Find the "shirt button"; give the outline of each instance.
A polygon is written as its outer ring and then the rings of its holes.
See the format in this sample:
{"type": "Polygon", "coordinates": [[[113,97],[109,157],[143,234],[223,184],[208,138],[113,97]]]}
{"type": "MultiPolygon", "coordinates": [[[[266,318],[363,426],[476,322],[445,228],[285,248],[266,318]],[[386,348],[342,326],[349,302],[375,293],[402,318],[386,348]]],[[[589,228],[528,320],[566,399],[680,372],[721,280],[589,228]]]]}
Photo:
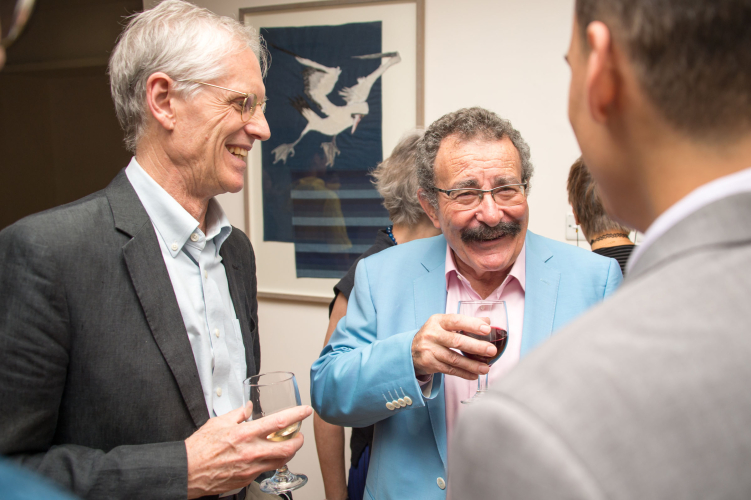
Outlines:
{"type": "Polygon", "coordinates": [[[445,480],[441,477],[438,477],[437,480],[437,484],[439,488],[443,490],[446,488],[446,484],[445,480]]]}
{"type": "Polygon", "coordinates": [[[215,336],[218,338],[220,337],[220,333],[219,329],[215,329],[214,332],[215,336]]]}
{"type": "Polygon", "coordinates": [[[217,387],[216,389],[216,393],[218,397],[221,397],[222,393],[222,389],[221,387],[217,387]]]}
{"type": "Polygon", "coordinates": [[[177,251],[179,247],[177,243],[175,242],[171,245],[171,249],[174,251],[177,251]]]}
{"type": "Polygon", "coordinates": [[[196,233],[192,233],[190,237],[191,241],[195,242],[199,240],[199,235],[196,233]]]}
{"type": "Polygon", "coordinates": [[[206,271],[204,271],[204,278],[207,279],[208,279],[208,272],[206,271]]]}

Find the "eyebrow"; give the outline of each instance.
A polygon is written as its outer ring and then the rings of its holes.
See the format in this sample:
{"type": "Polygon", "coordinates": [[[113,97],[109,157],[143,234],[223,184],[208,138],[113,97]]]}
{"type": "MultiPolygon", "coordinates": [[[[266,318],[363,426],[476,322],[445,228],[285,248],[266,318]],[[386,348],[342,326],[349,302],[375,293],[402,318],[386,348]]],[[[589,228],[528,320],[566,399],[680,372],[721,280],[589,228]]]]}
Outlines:
{"type": "MultiPolygon", "coordinates": [[[[461,189],[465,188],[480,189],[479,183],[476,179],[470,178],[456,182],[452,189],[461,189]]],[[[520,182],[514,177],[499,176],[494,178],[494,182],[493,183],[494,187],[497,187],[510,184],[517,184],[520,182]]]]}

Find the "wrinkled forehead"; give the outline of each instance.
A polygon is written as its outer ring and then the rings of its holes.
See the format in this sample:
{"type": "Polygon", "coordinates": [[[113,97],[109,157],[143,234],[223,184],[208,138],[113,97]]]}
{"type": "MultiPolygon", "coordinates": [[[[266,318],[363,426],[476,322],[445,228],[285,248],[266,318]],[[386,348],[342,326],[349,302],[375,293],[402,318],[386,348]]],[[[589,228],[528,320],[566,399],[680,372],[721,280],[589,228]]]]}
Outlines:
{"type": "Polygon", "coordinates": [[[452,187],[480,187],[484,180],[489,180],[491,184],[498,185],[521,182],[522,171],[521,164],[521,159],[518,151],[509,138],[504,136],[500,139],[479,135],[469,138],[465,138],[458,135],[450,135],[442,140],[435,160],[435,180],[452,187]]]}

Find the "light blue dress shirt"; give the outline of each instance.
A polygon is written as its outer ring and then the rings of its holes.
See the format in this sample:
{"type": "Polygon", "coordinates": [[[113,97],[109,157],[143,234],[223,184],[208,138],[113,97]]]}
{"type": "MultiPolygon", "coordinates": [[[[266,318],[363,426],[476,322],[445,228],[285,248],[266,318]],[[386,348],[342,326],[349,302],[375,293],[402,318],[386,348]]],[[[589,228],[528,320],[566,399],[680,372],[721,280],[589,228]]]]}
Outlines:
{"type": "Polygon", "coordinates": [[[226,273],[219,250],[233,229],[218,202],[210,200],[206,217],[206,235],[199,228],[199,223],[155,181],[151,178],[133,157],[125,173],[149,216],[156,233],[193,352],[207,407],[211,416],[219,416],[243,405],[243,383],[247,371],[244,346],[240,326],[230,294],[226,273]]]}

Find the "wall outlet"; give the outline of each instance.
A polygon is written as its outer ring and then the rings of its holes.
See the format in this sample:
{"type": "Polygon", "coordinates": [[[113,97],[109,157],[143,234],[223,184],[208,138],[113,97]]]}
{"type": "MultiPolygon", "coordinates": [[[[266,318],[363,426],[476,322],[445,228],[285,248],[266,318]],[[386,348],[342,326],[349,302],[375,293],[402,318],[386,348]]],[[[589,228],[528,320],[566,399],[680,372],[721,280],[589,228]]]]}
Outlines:
{"type": "Polygon", "coordinates": [[[585,238],[579,226],[577,225],[573,214],[566,214],[566,240],[571,241],[585,241],[585,238]]]}

